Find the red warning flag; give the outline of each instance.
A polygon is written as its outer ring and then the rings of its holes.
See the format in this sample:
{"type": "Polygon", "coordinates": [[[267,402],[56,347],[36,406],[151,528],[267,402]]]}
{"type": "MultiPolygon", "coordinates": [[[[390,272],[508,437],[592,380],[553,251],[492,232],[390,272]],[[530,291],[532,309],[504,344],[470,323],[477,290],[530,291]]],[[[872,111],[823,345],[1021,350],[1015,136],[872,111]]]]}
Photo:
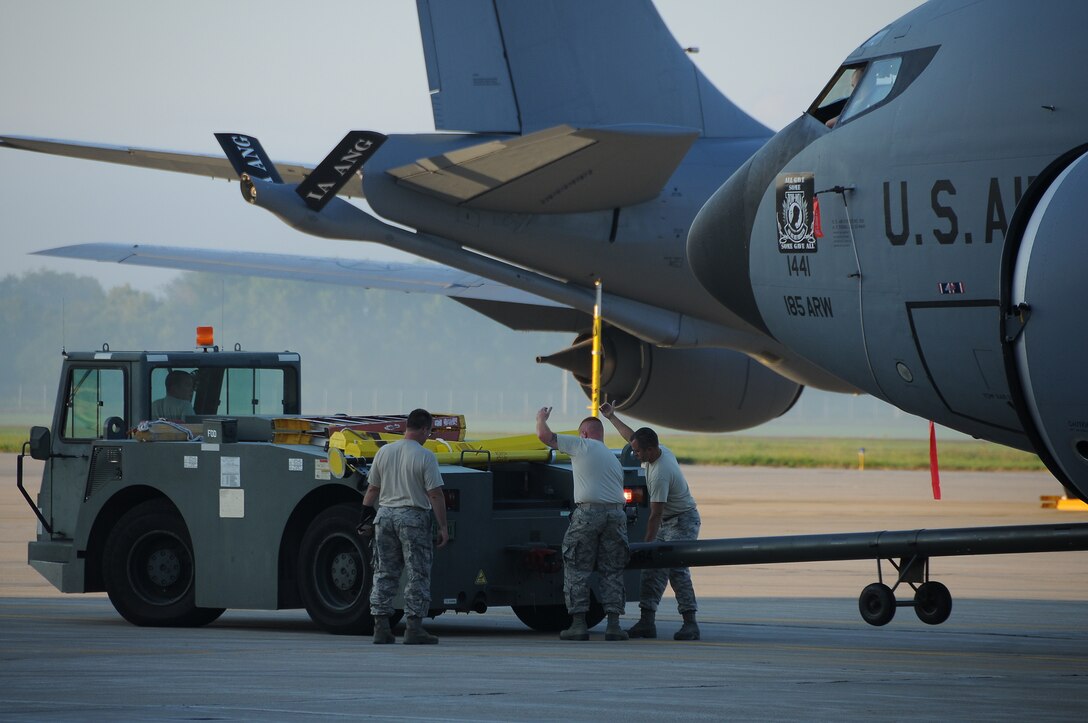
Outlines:
{"type": "Polygon", "coordinates": [[[933,495],[934,500],[941,500],[940,480],[938,466],[938,459],[934,424],[931,420],[929,423],[930,443],[930,462],[931,480],[933,495]]]}
{"type": "Polygon", "coordinates": [[[813,234],[815,238],[822,238],[824,234],[823,234],[822,230],[820,209],[818,197],[813,197],[813,214],[814,218],[813,229],[813,234]]]}

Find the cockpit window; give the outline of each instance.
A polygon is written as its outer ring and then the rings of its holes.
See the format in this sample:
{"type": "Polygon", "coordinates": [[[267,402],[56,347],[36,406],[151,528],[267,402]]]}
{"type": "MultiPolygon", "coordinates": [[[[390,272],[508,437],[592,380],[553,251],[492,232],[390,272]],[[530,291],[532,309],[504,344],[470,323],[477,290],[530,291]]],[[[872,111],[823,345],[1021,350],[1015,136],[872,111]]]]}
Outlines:
{"type": "Polygon", "coordinates": [[[830,127],[834,126],[847,103],[850,99],[865,69],[864,65],[842,67],[809,112],[830,127]]]}
{"type": "Polygon", "coordinates": [[[831,129],[895,99],[920,76],[937,53],[939,45],[910,51],[899,55],[872,59],[867,61],[842,66],[807,112],[831,129]]]}
{"type": "Polygon", "coordinates": [[[884,101],[890,94],[896,82],[902,63],[902,57],[894,57],[873,61],[864,72],[840,117],[840,122],[845,121],[884,101]]]}

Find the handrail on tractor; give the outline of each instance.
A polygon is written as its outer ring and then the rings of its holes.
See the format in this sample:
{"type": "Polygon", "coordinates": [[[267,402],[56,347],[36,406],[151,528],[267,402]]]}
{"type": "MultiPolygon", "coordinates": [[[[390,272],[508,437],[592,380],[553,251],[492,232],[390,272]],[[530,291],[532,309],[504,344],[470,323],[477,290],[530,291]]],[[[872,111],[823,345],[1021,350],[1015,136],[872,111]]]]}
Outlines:
{"type": "Polygon", "coordinates": [[[22,495],[35,514],[47,533],[52,534],[52,526],[48,523],[38,507],[25,489],[23,482],[23,460],[25,456],[28,456],[27,451],[30,444],[29,440],[23,444],[21,453],[17,457],[17,486],[22,495]]]}

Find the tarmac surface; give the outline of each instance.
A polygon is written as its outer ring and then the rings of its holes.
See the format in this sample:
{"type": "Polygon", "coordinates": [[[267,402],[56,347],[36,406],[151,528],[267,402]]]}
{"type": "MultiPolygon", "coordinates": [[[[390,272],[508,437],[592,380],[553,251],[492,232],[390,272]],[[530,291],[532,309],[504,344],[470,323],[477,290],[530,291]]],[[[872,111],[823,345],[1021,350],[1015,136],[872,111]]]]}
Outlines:
{"type": "MultiPolygon", "coordinates": [[[[26,564],[26,542],[34,536],[36,520],[14,486],[15,455],[0,455],[0,720],[299,720],[376,718],[398,720],[835,720],[868,718],[926,720],[1086,720],[1088,705],[1080,685],[1088,684],[1088,552],[1005,555],[933,559],[930,573],[949,587],[954,599],[952,615],[942,626],[926,626],[906,607],[886,627],[869,627],[857,614],[857,594],[877,576],[873,561],[694,568],[702,641],[677,643],[670,638],[681,622],[668,591],[658,616],[659,639],[605,643],[601,624],[583,644],[528,630],[507,609],[493,608],[483,615],[443,615],[426,625],[442,638],[439,646],[372,646],[368,637],[338,637],[317,631],[303,611],[229,611],[212,626],[194,629],[140,629],[121,620],[104,595],[60,595],[26,564]]],[[[1088,521],[1088,514],[1040,509],[1038,495],[1061,492],[1047,474],[942,473],[942,501],[931,499],[929,472],[685,467],[703,518],[702,538],[1088,521]]],[[[28,487],[34,494],[41,466],[27,461],[28,487]]],[[[637,603],[628,603],[625,625],[637,618],[637,603]]]]}

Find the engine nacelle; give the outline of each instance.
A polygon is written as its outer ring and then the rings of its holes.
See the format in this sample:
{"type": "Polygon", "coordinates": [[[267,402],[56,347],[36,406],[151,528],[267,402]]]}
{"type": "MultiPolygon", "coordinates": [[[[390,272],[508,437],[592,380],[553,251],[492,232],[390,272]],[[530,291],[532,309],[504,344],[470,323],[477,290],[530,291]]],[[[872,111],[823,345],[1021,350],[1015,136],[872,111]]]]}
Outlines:
{"type": "Polygon", "coordinates": [[[1088,497],[1088,388],[1083,361],[1088,354],[1088,337],[1080,327],[1084,314],[1084,271],[1088,266],[1088,237],[1084,222],[1084,200],[1088,194],[1088,154],[1083,146],[1048,168],[1019,212],[1010,235],[1020,243],[1006,255],[1012,271],[1007,293],[1007,307],[1017,312],[1006,325],[1006,355],[1011,358],[1009,380],[1023,424],[1038,454],[1058,479],[1081,496],[1088,497]]]}
{"type": "MultiPolygon", "coordinates": [[[[741,353],[724,349],[675,349],[656,347],[614,328],[607,328],[602,337],[603,357],[601,371],[601,390],[618,410],[652,424],[695,431],[724,432],[747,429],[781,416],[793,406],[803,387],[775,373],[741,353]]],[[[590,397],[592,334],[584,333],[577,337],[571,347],[550,356],[537,358],[537,362],[548,363],[570,371],[590,397]]]]}

